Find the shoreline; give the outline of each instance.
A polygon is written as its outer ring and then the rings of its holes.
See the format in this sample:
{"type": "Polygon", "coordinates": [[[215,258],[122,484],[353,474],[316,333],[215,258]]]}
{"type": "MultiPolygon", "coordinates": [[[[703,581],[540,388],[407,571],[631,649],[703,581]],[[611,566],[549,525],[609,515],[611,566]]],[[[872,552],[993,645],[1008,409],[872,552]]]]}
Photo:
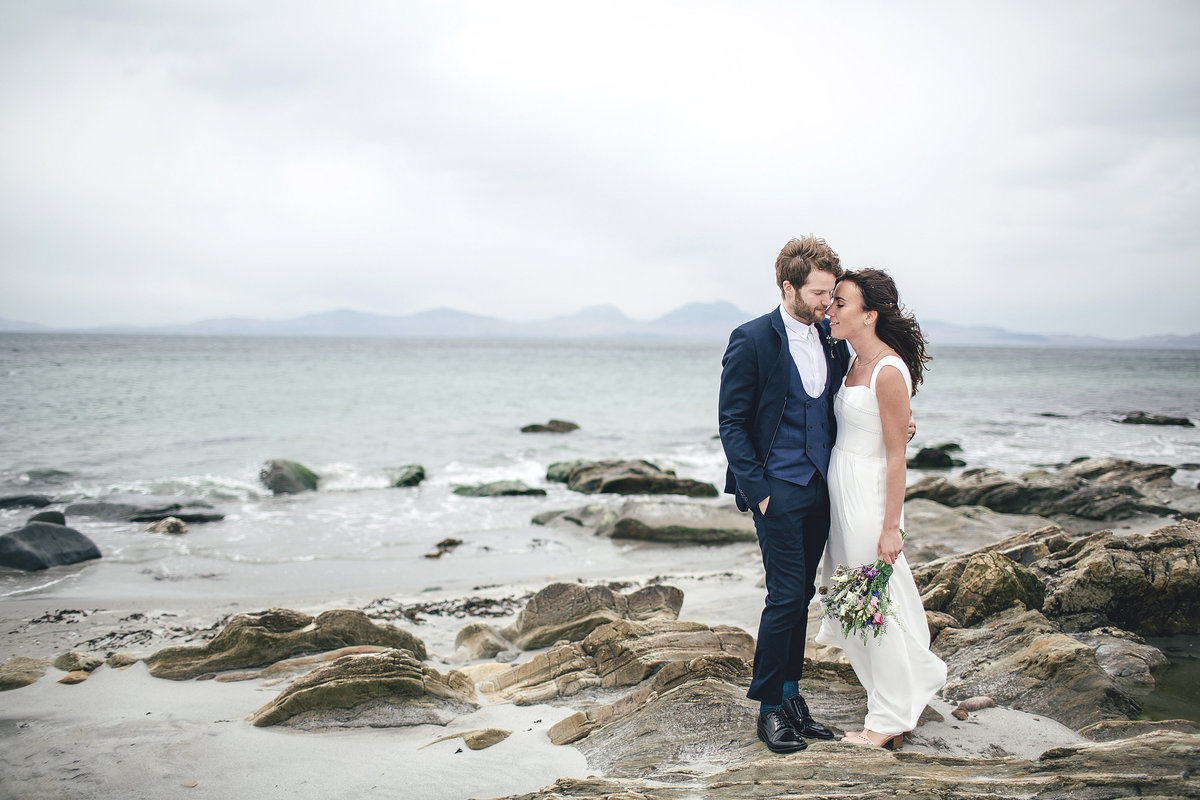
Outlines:
{"type": "MultiPolygon", "coordinates": [[[[304,732],[281,727],[255,728],[243,719],[283,688],[262,678],[232,683],[208,680],[173,681],[151,677],[141,661],[126,669],[99,668],[78,686],[56,683],[65,673],[52,667],[38,683],[4,693],[5,710],[0,718],[0,761],[9,797],[161,797],[191,785],[219,796],[269,796],[286,792],[293,797],[363,796],[402,797],[412,800],[460,800],[501,797],[535,791],[564,778],[603,777],[574,745],[551,745],[547,733],[552,726],[577,710],[564,699],[530,706],[483,702],[480,708],[443,726],[344,729],[304,732]],[[435,740],[482,728],[501,728],[514,733],[498,745],[478,752],[465,748],[461,739],[435,740]]],[[[1084,744],[1088,740],[1053,720],[1006,708],[986,709],[962,724],[949,715],[955,705],[937,698],[908,751],[966,758],[995,756],[994,742],[1002,737],[1008,752],[1032,760],[1051,748],[1084,744]]],[[[5,650],[52,658],[90,635],[135,630],[144,625],[198,626],[232,613],[263,610],[256,605],[225,601],[205,606],[171,607],[133,602],[108,604],[82,618],[42,622],[5,638],[5,650]]],[[[755,629],[763,592],[752,570],[669,576],[666,581],[684,591],[680,619],[755,629]]],[[[454,636],[467,622],[498,619],[446,616],[428,617],[422,624],[397,623],[423,639],[429,649],[428,665],[442,672],[463,666],[453,663],[454,636]]],[[[61,604],[33,598],[0,608],[6,634],[16,621],[61,604]]],[[[311,603],[287,603],[286,607],[313,613],[335,607],[360,607],[352,597],[340,603],[322,597],[311,603]]],[[[142,655],[188,639],[164,637],[128,649],[142,655]]],[[[542,586],[511,585],[487,590],[488,596],[520,596],[542,586]]],[[[451,600],[450,593],[428,593],[395,600],[451,600]]],[[[809,752],[846,745],[814,741],[809,752]]],[[[644,575],[619,580],[639,585],[654,576],[644,575]]],[[[752,717],[748,712],[744,733],[752,739],[752,717]]],[[[522,652],[522,662],[542,651],[522,652]]]]}
{"type": "MultiPolygon", "coordinates": [[[[275,697],[285,684],[269,679],[172,681],[153,677],[141,661],[126,668],[99,667],[79,684],[59,684],[66,673],[53,667],[34,684],[0,694],[0,797],[159,797],[184,788],[201,788],[220,796],[275,795],[322,798],[332,794],[434,800],[505,797],[541,790],[561,779],[585,779],[599,772],[588,764],[586,747],[551,744],[548,730],[581,709],[611,702],[625,691],[594,689],[525,707],[480,698],[478,710],[455,717],[447,725],[330,729],[308,732],[283,727],[255,728],[245,718],[275,697]],[[512,733],[497,745],[476,752],[454,735],[495,727],[512,733]]],[[[363,609],[375,621],[386,621],[419,637],[428,649],[425,665],[443,674],[493,661],[456,661],[456,635],[470,622],[502,626],[512,620],[534,593],[557,581],[605,585],[625,591],[652,583],[670,584],[684,593],[678,620],[735,627],[755,635],[764,595],[757,545],[748,543],[713,546],[614,542],[589,533],[539,528],[506,529],[507,536],[571,537],[583,548],[551,575],[555,549],[490,557],[466,547],[430,562],[416,561],[414,571],[433,563],[438,574],[457,577],[417,590],[390,592],[370,589],[304,591],[300,582],[287,592],[264,586],[253,592],[206,597],[206,581],[167,582],[154,597],[119,591],[112,579],[95,583],[107,592],[88,596],[81,581],[65,593],[51,590],[0,600],[0,662],[15,656],[53,660],[66,652],[131,653],[139,659],[170,645],[198,644],[212,637],[231,615],[282,607],[314,615],[334,608],[363,609]],[[585,554],[604,549],[609,557],[590,560],[585,554]]],[[[1046,716],[1003,707],[981,709],[962,721],[950,716],[955,704],[936,698],[905,751],[919,758],[1036,760],[1049,750],[1092,745],[1090,739],[1046,716]]],[[[1172,523],[1172,519],[1145,514],[1110,523],[986,512],[977,507],[955,510],[912,499],[911,516],[923,533],[913,544],[912,558],[927,561],[950,547],[956,555],[1054,520],[1074,536],[1107,529],[1123,534],[1147,532],[1172,523]]],[[[741,747],[755,747],[751,703],[744,701],[746,720],[735,732],[741,747]]],[[[673,764],[679,774],[712,775],[720,760],[673,764]]],[[[846,744],[816,741],[806,753],[841,758],[846,744]]],[[[812,645],[811,656],[825,665],[838,655],[812,645]]],[[[545,649],[519,652],[515,665],[534,658],[545,649]]],[[[810,609],[810,641],[818,622],[810,609]]],[[[819,682],[805,692],[820,697],[819,682]]]]}

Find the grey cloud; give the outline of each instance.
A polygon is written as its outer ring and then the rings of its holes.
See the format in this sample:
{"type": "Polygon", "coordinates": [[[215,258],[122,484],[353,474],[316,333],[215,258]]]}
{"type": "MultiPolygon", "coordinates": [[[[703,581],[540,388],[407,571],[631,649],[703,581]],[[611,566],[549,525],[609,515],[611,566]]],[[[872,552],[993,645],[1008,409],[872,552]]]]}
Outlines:
{"type": "Polygon", "coordinates": [[[850,266],[888,266],[911,305],[932,318],[1058,332],[1111,333],[1096,308],[1121,306],[1120,278],[1134,262],[1173,278],[1179,289],[1157,313],[1129,320],[1134,333],[1183,332],[1200,288],[1196,264],[1200,30],[1194,5],[1101,3],[863,6],[762,2],[729,6],[663,2],[605,4],[369,3],[346,7],[266,3],[138,4],[7,4],[0,17],[0,250],[5,254],[0,316],[56,324],[95,324],[156,315],[163,321],[241,314],[275,318],[345,306],[399,314],[443,304],[514,319],[542,318],[605,302],[647,319],[689,301],[725,299],[754,312],[777,302],[771,265],[784,240],[809,231],[827,237],[850,266]]]}

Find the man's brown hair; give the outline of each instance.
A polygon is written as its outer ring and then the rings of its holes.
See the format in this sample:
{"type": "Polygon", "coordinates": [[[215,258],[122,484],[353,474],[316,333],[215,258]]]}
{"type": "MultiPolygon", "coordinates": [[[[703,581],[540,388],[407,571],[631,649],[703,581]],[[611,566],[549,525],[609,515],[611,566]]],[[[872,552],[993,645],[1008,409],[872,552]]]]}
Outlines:
{"type": "Polygon", "coordinates": [[[841,268],[839,256],[827,244],[824,239],[810,235],[790,240],[781,250],[776,262],[776,271],[777,283],[782,293],[784,281],[790,282],[797,291],[802,287],[814,269],[831,273],[835,279],[840,279],[845,271],[841,268]]]}

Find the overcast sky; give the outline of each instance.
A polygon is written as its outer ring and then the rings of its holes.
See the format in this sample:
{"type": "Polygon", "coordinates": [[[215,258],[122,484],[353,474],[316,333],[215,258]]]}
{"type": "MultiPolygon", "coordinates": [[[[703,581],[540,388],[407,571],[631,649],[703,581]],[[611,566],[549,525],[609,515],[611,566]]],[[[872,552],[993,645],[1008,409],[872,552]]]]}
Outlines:
{"type": "Polygon", "coordinates": [[[886,267],[919,318],[1041,332],[1128,336],[1200,332],[1200,2],[1177,2],[547,2],[69,2],[4,0],[0,5],[0,317],[57,326],[184,322],[229,315],[277,319],[341,308],[397,315],[443,306],[515,320],[540,319],[603,303],[645,320],[692,301],[726,300],[751,313],[777,304],[772,263],[784,241],[807,232],[826,237],[848,267],[886,267]]]}

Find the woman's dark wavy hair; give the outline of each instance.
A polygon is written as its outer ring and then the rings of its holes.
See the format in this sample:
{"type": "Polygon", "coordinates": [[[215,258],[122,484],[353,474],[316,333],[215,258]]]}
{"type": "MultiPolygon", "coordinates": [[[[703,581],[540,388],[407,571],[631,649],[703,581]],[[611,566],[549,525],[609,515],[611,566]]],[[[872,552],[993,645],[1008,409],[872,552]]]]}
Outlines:
{"type": "Polygon", "coordinates": [[[900,304],[898,291],[892,278],[885,271],[874,269],[846,271],[839,281],[854,283],[861,292],[864,311],[877,311],[876,333],[885,344],[896,351],[908,367],[912,378],[914,396],[918,385],[923,381],[924,365],[932,359],[926,352],[927,341],[913,315],[900,304]]]}

